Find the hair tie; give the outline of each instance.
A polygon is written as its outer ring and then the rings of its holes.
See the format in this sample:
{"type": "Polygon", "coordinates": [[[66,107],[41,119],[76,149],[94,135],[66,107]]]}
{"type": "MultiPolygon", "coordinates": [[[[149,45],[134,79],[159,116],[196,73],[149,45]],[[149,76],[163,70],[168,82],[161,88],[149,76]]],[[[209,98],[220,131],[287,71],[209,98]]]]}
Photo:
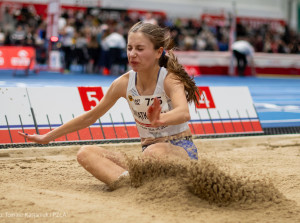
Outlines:
{"type": "Polygon", "coordinates": [[[163,57],[164,57],[166,53],[165,49],[164,51],[163,49],[162,56],[163,57]]]}

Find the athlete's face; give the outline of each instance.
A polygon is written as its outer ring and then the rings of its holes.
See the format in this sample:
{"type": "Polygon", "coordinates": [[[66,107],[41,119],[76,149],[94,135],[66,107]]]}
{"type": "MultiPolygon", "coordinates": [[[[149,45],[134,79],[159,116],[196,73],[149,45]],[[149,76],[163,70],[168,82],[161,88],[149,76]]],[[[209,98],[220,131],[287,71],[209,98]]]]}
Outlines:
{"type": "Polygon", "coordinates": [[[158,66],[158,60],[161,55],[162,51],[162,48],[156,50],[155,51],[153,43],[144,34],[140,32],[133,33],[131,32],[128,37],[127,54],[129,63],[133,70],[137,72],[145,70],[149,71],[149,69],[153,69],[156,66],[158,66]]]}

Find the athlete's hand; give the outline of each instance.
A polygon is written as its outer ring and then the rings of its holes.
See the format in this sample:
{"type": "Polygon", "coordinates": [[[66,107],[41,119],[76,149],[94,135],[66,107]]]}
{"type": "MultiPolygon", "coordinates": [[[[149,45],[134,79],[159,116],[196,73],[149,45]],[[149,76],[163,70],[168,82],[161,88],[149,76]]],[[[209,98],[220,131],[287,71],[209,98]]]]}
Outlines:
{"type": "Polygon", "coordinates": [[[160,120],[161,108],[160,103],[158,99],[159,98],[154,98],[154,101],[152,105],[148,108],[147,112],[147,116],[150,122],[153,127],[163,126],[165,124],[160,120]]]}
{"type": "Polygon", "coordinates": [[[50,141],[46,139],[45,135],[35,135],[37,134],[31,135],[26,134],[28,133],[18,132],[20,136],[21,135],[22,136],[29,141],[34,142],[40,144],[48,144],[50,141]]]}

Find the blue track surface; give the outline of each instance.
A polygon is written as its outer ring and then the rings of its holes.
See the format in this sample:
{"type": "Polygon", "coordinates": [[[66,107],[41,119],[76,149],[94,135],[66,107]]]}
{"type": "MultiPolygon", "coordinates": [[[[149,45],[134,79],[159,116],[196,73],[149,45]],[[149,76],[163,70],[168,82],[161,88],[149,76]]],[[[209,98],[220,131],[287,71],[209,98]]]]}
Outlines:
{"type": "MultiPolygon", "coordinates": [[[[281,127],[300,126],[300,78],[248,77],[209,76],[204,76],[196,77],[195,79],[197,86],[248,86],[251,94],[259,117],[263,128],[274,127],[281,127]]],[[[104,76],[97,74],[87,74],[75,73],[66,75],[58,73],[45,72],[41,72],[38,74],[30,73],[27,77],[20,70],[14,77],[12,71],[8,70],[0,70],[0,87],[22,87],[61,86],[109,86],[116,77],[117,76],[104,76]]]]}

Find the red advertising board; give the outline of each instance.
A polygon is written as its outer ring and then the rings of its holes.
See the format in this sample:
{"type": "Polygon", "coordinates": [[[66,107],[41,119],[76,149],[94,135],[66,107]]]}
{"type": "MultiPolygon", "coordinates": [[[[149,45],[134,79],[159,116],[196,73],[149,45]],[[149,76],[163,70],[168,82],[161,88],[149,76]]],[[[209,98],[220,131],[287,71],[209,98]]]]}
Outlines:
{"type": "Polygon", "coordinates": [[[101,87],[78,87],[78,89],[83,106],[85,112],[90,110],[98,104],[103,97],[104,96],[103,91],[101,87]]]}
{"type": "Polygon", "coordinates": [[[0,69],[28,69],[28,68],[32,69],[34,68],[35,58],[35,51],[33,47],[27,47],[7,46],[3,46],[5,47],[0,47],[0,69]]]}
{"type": "Polygon", "coordinates": [[[200,86],[202,87],[198,87],[200,95],[200,98],[198,98],[199,105],[196,105],[196,107],[200,109],[203,108],[216,108],[212,95],[210,91],[209,87],[204,87],[200,86]]]}
{"type": "MultiPolygon", "coordinates": [[[[4,8],[8,8],[11,11],[19,10],[23,8],[23,7],[27,8],[32,12],[42,17],[42,18],[46,18],[47,17],[48,1],[44,0],[36,1],[33,3],[29,3],[29,1],[19,0],[21,1],[11,1],[7,0],[7,1],[0,0],[0,10],[4,11],[4,8]]],[[[84,11],[88,8],[85,6],[81,6],[76,4],[72,4],[68,5],[63,3],[61,7],[65,9],[76,10],[80,10],[84,11]]],[[[100,8],[100,4],[96,5],[100,8]]],[[[95,5],[93,5],[94,6],[95,8],[95,5]]],[[[1,12],[0,15],[1,17],[1,12]]]]}
{"type": "MultiPolygon", "coordinates": [[[[236,20],[237,24],[241,24],[254,28],[260,27],[261,25],[266,24],[270,25],[271,29],[275,29],[279,26],[285,26],[286,22],[283,19],[275,18],[253,17],[239,16],[238,17],[237,15],[236,20]]],[[[222,26],[226,25],[226,21],[229,21],[230,18],[226,15],[222,14],[215,14],[203,13],[201,16],[201,20],[205,21],[207,25],[211,26],[215,26],[218,25],[222,26]]]]}

